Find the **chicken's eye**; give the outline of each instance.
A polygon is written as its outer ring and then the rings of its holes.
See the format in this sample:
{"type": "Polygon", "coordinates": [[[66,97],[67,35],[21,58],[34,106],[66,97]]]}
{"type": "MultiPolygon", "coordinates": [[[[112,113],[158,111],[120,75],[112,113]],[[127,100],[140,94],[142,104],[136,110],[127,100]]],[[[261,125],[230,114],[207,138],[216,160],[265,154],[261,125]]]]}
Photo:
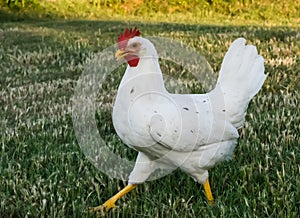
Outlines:
{"type": "Polygon", "coordinates": [[[132,46],[134,48],[136,48],[138,46],[137,43],[133,43],[132,46]]]}

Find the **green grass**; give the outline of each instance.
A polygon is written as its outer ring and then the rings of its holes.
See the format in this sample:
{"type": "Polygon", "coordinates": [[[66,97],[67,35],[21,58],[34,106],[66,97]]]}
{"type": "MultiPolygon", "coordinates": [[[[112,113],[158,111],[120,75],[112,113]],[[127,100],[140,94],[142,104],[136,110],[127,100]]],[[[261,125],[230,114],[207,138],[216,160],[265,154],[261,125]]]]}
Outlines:
{"type": "Polygon", "coordinates": [[[45,1],[31,0],[10,0],[11,4],[7,4],[8,0],[0,0],[0,18],[11,20],[18,20],[26,18],[35,18],[68,19],[109,20],[140,21],[149,22],[149,20],[157,22],[165,21],[169,22],[194,24],[203,22],[213,24],[216,22],[229,25],[245,25],[260,25],[273,26],[280,25],[296,27],[300,25],[300,0],[226,0],[167,0],[163,1],[159,0],[133,0],[92,0],[88,1],[76,0],[49,0],[45,1]]]}
{"type": "MultiPolygon", "coordinates": [[[[245,127],[241,131],[241,136],[232,161],[221,164],[210,171],[210,178],[212,189],[216,202],[213,208],[207,205],[202,186],[196,183],[187,175],[178,171],[159,180],[144,183],[117,203],[118,207],[108,213],[107,217],[295,217],[300,215],[300,129],[299,89],[300,73],[300,27],[225,26],[221,25],[131,22],[109,21],[49,21],[27,20],[15,22],[0,22],[0,118],[1,122],[0,147],[0,217],[95,217],[88,212],[88,207],[99,205],[127,184],[115,179],[111,179],[99,171],[85,158],[76,140],[71,117],[71,98],[78,79],[82,73],[85,61],[103,49],[115,43],[119,33],[127,26],[138,26],[144,35],[163,36],[182,41],[206,56],[216,73],[219,69],[222,59],[231,42],[241,36],[257,46],[260,53],[265,59],[265,66],[268,77],[262,89],[249,106],[245,127]]],[[[105,119],[107,125],[99,126],[100,133],[114,150],[122,155],[134,158],[136,153],[122,144],[117,138],[111,122],[110,108],[98,108],[98,115],[105,119]]],[[[111,102],[124,68],[117,70],[112,83],[108,82],[104,93],[107,102],[111,102]]]]}

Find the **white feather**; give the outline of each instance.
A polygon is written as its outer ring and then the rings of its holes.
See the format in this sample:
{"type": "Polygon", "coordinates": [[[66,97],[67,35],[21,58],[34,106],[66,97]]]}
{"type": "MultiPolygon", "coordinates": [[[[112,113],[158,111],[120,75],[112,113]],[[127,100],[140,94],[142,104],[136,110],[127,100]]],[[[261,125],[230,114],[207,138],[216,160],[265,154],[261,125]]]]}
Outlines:
{"type": "Polygon", "coordinates": [[[221,88],[224,95],[226,111],[228,112],[229,121],[237,128],[242,127],[244,120],[245,113],[249,102],[258,92],[262,86],[267,76],[264,73],[264,59],[259,55],[258,55],[256,47],[252,45],[245,45],[245,39],[239,38],[233,42],[225,56],[222,64],[217,84],[221,88]]]}

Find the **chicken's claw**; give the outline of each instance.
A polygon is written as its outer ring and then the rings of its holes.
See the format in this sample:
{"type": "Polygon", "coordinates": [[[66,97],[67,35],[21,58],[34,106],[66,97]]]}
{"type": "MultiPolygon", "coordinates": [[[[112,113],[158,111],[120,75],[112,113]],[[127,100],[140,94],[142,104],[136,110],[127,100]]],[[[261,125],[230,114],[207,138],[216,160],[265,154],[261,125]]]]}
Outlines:
{"type": "Polygon", "coordinates": [[[98,211],[102,213],[104,213],[104,211],[108,212],[110,209],[116,207],[115,203],[116,201],[116,199],[112,198],[109,199],[103,204],[99,206],[95,207],[93,207],[89,208],[90,213],[91,212],[95,212],[98,211]]]}
{"type": "Polygon", "coordinates": [[[115,195],[109,199],[103,204],[99,206],[95,207],[89,208],[90,212],[94,212],[99,211],[103,214],[104,210],[107,212],[112,208],[116,207],[115,206],[116,201],[126,194],[127,193],[134,189],[137,185],[135,184],[130,184],[128,185],[115,195]]]}

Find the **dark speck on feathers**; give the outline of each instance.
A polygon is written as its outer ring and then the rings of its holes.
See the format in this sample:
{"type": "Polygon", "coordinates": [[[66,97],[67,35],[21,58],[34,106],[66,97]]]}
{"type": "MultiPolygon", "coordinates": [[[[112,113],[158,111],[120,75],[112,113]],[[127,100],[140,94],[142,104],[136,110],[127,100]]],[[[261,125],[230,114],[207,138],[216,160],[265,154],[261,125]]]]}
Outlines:
{"type": "Polygon", "coordinates": [[[160,137],[161,137],[161,134],[159,133],[155,133],[160,137]]]}
{"type": "Polygon", "coordinates": [[[192,133],[194,133],[194,131],[192,130],[189,131],[192,133]]]}
{"type": "Polygon", "coordinates": [[[224,109],[221,111],[225,112],[227,110],[224,109]]]}
{"type": "Polygon", "coordinates": [[[204,104],[206,101],[207,100],[203,100],[204,104]]]}
{"type": "Polygon", "coordinates": [[[155,111],[154,109],[154,113],[157,113],[156,109],[155,111]]]}
{"type": "Polygon", "coordinates": [[[189,109],[190,108],[184,107],[183,108],[183,109],[188,111],[189,109]]]}
{"type": "Polygon", "coordinates": [[[197,114],[199,114],[198,110],[196,113],[197,114]]]}
{"type": "Polygon", "coordinates": [[[131,95],[134,91],[134,88],[132,88],[130,92],[131,95]]]}

